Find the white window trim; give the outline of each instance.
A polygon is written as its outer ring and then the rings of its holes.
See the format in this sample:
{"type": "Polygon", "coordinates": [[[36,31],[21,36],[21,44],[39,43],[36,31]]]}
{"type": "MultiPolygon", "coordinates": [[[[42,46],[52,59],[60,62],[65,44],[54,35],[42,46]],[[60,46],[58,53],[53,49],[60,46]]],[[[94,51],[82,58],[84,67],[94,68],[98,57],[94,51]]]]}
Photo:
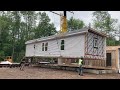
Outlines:
{"type": "Polygon", "coordinates": [[[61,44],[60,47],[60,51],[61,49],[62,51],[61,46],[64,46],[64,51],[65,49],[65,40],[63,38],[61,41],[61,43],[63,39],[64,41],[64,44],[59,43],[61,44]]]}
{"type": "Polygon", "coordinates": [[[48,44],[47,45],[46,47],[46,43],[47,43],[49,42],[43,42],[42,45],[42,51],[48,51],[48,44]],[[45,49],[47,46],[47,50],[45,49]]]}
{"type": "Polygon", "coordinates": [[[47,51],[49,50],[48,49],[48,42],[44,43],[44,50],[47,51]],[[47,48],[47,50],[46,50],[46,46],[47,48]],[[46,45],[47,43],[47,46],[46,45]]]}
{"type": "Polygon", "coordinates": [[[34,43],[34,48],[35,50],[36,46],[34,43]]]}
{"type": "Polygon", "coordinates": [[[42,44],[42,51],[44,51],[44,48],[45,44],[43,42],[42,44]]]}

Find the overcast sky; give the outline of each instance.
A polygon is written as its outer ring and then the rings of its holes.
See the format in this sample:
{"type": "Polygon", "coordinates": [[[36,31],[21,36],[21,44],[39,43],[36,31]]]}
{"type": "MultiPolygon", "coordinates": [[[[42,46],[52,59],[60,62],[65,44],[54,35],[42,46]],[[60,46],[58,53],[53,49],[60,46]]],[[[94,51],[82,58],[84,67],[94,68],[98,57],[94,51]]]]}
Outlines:
{"type": "MultiPolygon", "coordinates": [[[[72,11],[75,13],[73,14],[69,12],[67,12],[67,19],[70,19],[71,15],[72,16],[77,19],[83,20],[87,26],[88,25],[90,24],[88,23],[92,23],[92,18],[93,20],[92,13],[95,11],[72,11]]],[[[56,28],[58,29],[56,30],[60,30],[60,16],[55,14],[48,11],[45,12],[49,15],[49,16],[51,20],[51,22],[53,22],[54,23],[56,28]]],[[[120,21],[120,11],[108,11],[111,15],[112,18],[117,19],[120,21]]],[[[60,14],[61,13],[63,13],[63,11],[53,11],[60,14]]]]}

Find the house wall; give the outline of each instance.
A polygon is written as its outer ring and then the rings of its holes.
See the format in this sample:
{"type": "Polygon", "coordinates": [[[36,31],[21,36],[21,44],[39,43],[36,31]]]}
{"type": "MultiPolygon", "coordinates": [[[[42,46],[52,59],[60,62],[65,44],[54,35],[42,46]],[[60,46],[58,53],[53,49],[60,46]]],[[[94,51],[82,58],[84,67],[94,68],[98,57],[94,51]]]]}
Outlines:
{"type": "Polygon", "coordinates": [[[61,55],[64,57],[71,57],[75,58],[79,57],[84,56],[84,45],[85,39],[85,35],[76,35],[78,36],[70,37],[65,38],[65,50],[63,51],[61,51],[61,55]]]}
{"type": "Polygon", "coordinates": [[[116,50],[109,50],[105,53],[111,53],[111,67],[112,69],[116,69],[116,64],[117,60],[116,62],[117,59],[116,54],[116,50]]]}
{"type": "Polygon", "coordinates": [[[90,67],[99,68],[97,67],[101,68],[106,67],[106,37],[104,37],[92,32],[88,32],[85,36],[85,53],[84,64],[86,67],[90,67]],[[98,48],[94,48],[94,38],[97,38],[97,44],[98,48]]]}
{"type": "Polygon", "coordinates": [[[115,62],[116,69],[119,69],[119,50],[120,49],[116,48],[116,64],[115,62]]]}
{"type": "Polygon", "coordinates": [[[28,44],[27,43],[26,48],[25,56],[34,56],[35,55],[34,48],[34,44],[28,44]]]}
{"type": "Polygon", "coordinates": [[[37,56],[52,57],[58,57],[60,56],[70,58],[77,58],[83,56],[84,56],[84,49],[85,35],[83,34],[79,35],[76,35],[67,37],[59,38],[61,39],[51,40],[39,42],[31,44],[27,44],[26,47],[26,54],[24,55],[29,56],[37,56]],[[48,42],[48,51],[42,51],[42,43],[45,42],[44,43],[48,42]],[[65,40],[65,50],[60,50],[60,46],[61,40],[65,40]],[[34,50],[34,45],[35,44],[35,48],[34,50]]]}
{"type": "Polygon", "coordinates": [[[119,63],[119,56],[120,58],[119,53],[120,55],[119,50],[120,46],[107,46],[106,49],[106,53],[111,53],[112,55],[112,67],[111,65],[112,69],[114,69],[118,70],[120,66],[119,65],[120,61],[119,63]]]}
{"type": "Polygon", "coordinates": [[[85,46],[85,57],[91,59],[89,58],[94,59],[98,60],[97,59],[105,60],[106,58],[106,48],[105,50],[106,44],[106,38],[91,32],[89,32],[86,36],[86,38],[85,43],[86,41],[85,46]],[[98,48],[94,48],[94,38],[97,38],[97,44],[98,48]]]}

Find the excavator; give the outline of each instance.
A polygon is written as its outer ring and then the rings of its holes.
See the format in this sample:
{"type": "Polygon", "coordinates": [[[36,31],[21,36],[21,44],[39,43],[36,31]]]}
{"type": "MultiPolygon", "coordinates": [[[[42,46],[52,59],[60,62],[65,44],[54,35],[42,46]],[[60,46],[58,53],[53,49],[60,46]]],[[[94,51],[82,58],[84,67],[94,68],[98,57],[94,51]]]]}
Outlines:
{"type": "Polygon", "coordinates": [[[12,57],[13,56],[6,56],[5,58],[1,57],[0,56],[0,61],[8,61],[12,63],[13,62],[12,57]]]}
{"type": "MultiPolygon", "coordinates": [[[[8,61],[12,63],[13,59],[12,61],[12,56],[6,56],[4,59],[1,55],[0,58],[0,62],[3,61],[8,61]]],[[[0,48],[1,46],[1,42],[2,44],[1,38],[0,36],[0,48]]],[[[1,36],[1,31],[0,34],[1,36]]]]}
{"type": "Polygon", "coordinates": [[[12,63],[13,62],[12,57],[13,56],[5,56],[7,57],[3,60],[11,62],[12,63]]]}
{"type": "Polygon", "coordinates": [[[0,67],[8,67],[12,66],[12,57],[10,56],[6,56],[5,59],[2,57],[0,57],[0,67]]]}

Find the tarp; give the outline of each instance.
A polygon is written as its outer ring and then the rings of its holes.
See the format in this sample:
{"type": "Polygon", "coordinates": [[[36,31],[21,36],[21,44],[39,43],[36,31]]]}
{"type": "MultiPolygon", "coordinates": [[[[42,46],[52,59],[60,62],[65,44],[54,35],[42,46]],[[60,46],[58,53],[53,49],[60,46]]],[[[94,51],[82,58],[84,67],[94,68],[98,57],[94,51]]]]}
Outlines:
{"type": "Polygon", "coordinates": [[[11,62],[7,61],[1,61],[0,64],[13,64],[11,62]]]}

